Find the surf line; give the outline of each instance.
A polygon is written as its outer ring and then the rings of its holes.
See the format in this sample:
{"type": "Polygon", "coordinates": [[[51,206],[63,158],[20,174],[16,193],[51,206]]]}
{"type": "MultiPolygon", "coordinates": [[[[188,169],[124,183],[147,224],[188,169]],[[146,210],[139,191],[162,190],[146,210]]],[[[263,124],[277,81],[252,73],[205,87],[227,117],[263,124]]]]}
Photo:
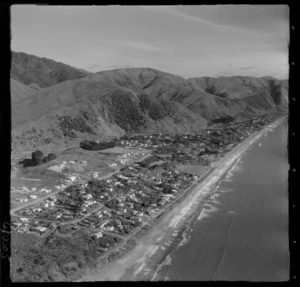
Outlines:
{"type": "MultiPolygon", "coordinates": [[[[170,226],[176,226],[188,220],[184,218],[187,213],[194,212],[197,207],[202,203],[203,203],[202,199],[205,199],[206,195],[208,194],[212,196],[216,193],[220,186],[220,183],[225,180],[225,179],[229,173],[231,177],[237,171],[237,167],[240,162],[242,158],[253,145],[255,143],[264,135],[266,135],[269,131],[268,126],[260,132],[249,140],[250,141],[241,146],[228,158],[223,159],[219,166],[208,177],[197,187],[195,187],[196,194],[190,198],[190,204],[188,204],[189,212],[182,212],[172,220],[170,226]],[[192,205],[191,202],[197,203],[192,205]]],[[[159,273],[165,265],[171,265],[172,257],[175,251],[178,247],[186,244],[188,240],[188,237],[185,237],[177,246],[177,248],[175,248],[167,255],[162,263],[158,265],[152,277],[151,281],[159,280],[159,273]]],[[[209,214],[202,213],[202,210],[197,217],[198,221],[199,220],[205,217],[209,216],[209,214]]],[[[277,121],[271,125],[275,127],[281,123],[281,121],[277,121]]],[[[185,235],[187,235],[185,231],[185,235]]]]}

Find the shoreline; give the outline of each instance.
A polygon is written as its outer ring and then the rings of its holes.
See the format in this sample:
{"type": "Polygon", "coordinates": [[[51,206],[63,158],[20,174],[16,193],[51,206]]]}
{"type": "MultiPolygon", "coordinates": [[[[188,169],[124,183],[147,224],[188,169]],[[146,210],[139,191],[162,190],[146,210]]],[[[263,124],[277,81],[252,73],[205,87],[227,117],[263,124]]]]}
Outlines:
{"type": "Polygon", "coordinates": [[[105,258],[99,260],[105,265],[90,271],[78,281],[131,281],[142,280],[151,281],[162,280],[159,273],[164,267],[170,263],[170,257],[177,247],[187,240],[184,236],[187,229],[188,223],[196,217],[195,211],[200,209],[204,200],[213,195],[220,181],[235,165],[248,149],[265,134],[279,125],[286,117],[277,119],[253,134],[235,147],[222,158],[220,159],[210,168],[194,183],[184,192],[183,196],[168,206],[164,212],[152,220],[150,225],[146,225],[146,229],[141,229],[134,238],[119,251],[115,251],[115,256],[110,261],[105,258]]]}

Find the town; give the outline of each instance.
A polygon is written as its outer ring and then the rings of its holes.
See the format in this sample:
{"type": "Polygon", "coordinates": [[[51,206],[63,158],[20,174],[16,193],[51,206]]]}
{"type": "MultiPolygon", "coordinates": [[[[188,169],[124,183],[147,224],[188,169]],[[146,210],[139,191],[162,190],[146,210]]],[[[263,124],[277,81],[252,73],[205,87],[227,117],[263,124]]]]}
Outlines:
{"type": "MultiPolygon", "coordinates": [[[[132,148],[151,151],[146,157],[139,161],[125,161],[121,158],[123,164],[116,172],[109,176],[101,179],[94,177],[87,178],[82,175],[74,175],[63,185],[57,186],[58,192],[46,196],[38,201],[16,210],[12,215],[12,225],[14,231],[32,233],[42,237],[53,233],[57,236],[69,236],[78,229],[84,229],[99,241],[99,252],[104,254],[111,247],[128,238],[144,224],[154,218],[171,204],[183,196],[185,192],[192,184],[197,182],[202,176],[178,170],[177,165],[201,165],[210,168],[222,157],[249,136],[273,120],[273,115],[252,118],[247,121],[233,123],[225,125],[221,123],[212,124],[204,130],[184,135],[159,134],[124,136],[115,142],[116,147],[125,148],[132,148]]],[[[44,189],[39,192],[47,193],[52,191],[44,189]]],[[[31,199],[36,199],[35,195],[31,195],[31,199]]],[[[29,191],[23,188],[24,193],[29,191]]]]}

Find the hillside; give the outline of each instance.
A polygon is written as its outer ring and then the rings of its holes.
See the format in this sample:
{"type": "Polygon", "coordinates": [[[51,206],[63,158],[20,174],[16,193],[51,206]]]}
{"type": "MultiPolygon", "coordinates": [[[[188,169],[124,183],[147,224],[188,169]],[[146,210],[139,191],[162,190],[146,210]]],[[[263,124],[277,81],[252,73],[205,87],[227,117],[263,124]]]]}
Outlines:
{"type": "Polygon", "coordinates": [[[11,73],[11,77],[21,83],[27,85],[34,84],[40,87],[48,87],[64,81],[69,80],[81,78],[86,76],[91,73],[70,66],[62,63],[51,60],[46,58],[42,58],[32,55],[27,54],[22,52],[12,52],[11,73]]]}
{"type": "Polygon", "coordinates": [[[220,116],[224,116],[224,112],[231,116],[245,118],[266,112],[278,108],[286,110],[288,107],[288,80],[278,80],[274,78],[265,77],[261,78],[249,77],[233,76],[231,77],[225,77],[213,78],[209,77],[195,78],[190,78],[189,81],[195,89],[199,88],[202,89],[208,93],[215,96],[214,100],[207,104],[195,99],[195,102],[190,107],[193,111],[200,112],[205,117],[213,117],[212,112],[216,112],[220,116]],[[211,109],[213,105],[215,108],[211,109]]]}
{"type": "Polygon", "coordinates": [[[232,76],[230,77],[225,77],[213,78],[209,77],[197,78],[193,78],[189,79],[195,88],[199,87],[203,89],[207,92],[213,94],[222,98],[231,99],[240,99],[251,96],[254,96],[260,93],[271,96],[277,105],[286,104],[288,101],[288,80],[279,80],[275,78],[271,77],[264,77],[260,78],[250,77],[232,76]]]}
{"type": "Polygon", "coordinates": [[[176,102],[153,98],[146,93],[139,92],[135,88],[130,89],[115,83],[98,79],[98,75],[93,75],[86,78],[68,81],[41,90],[21,101],[12,103],[13,147],[19,146],[28,147],[49,144],[61,145],[75,143],[82,139],[100,139],[104,140],[113,137],[120,136],[126,133],[142,133],[167,132],[178,133],[203,128],[206,123],[205,119],[176,102]]]}
{"type": "Polygon", "coordinates": [[[29,86],[27,86],[11,78],[10,85],[11,97],[11,101],[13,102],[17,102],[22,100],[26,98],[31,96],[37,92],[37,90],[29,86]]]}
{"type": "Polygon", "coordinates": [[[78,144],[82,139],[99,140],[105,140],[123,135],[127,133],[155,133],[159,132],[182,133],[200,129],[206,126],[207,121],[217,120],[230,116],[238,120],[245,119],[280,109],[287,109],[288,97],[288,82],[269,78],[232,77],[208,78],[210,77],[186,79],[171,74],[148,68],[127,68],[100,72],[85,77],[66,81],[41,89],[33,85],[29,87],[13,81],[12,82],[21,92],[24,88],[24,96],[13,96],[12,109],[13,147],[29,148],[51,144],[57,146],[78,144]]]}

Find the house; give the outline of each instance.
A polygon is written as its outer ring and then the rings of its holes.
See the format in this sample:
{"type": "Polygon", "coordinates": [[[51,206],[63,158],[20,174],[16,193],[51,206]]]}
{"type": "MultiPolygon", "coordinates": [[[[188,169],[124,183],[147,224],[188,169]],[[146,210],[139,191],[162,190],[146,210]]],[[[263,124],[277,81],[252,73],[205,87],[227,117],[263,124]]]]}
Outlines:
{"type": "Polygon", "coordinates": [[[17,228],[21,225],[22,225],[22,223],[16,222],[14,222],[13,225],[16,229],[17,228]]]}
{"type": "Polygon", "coordinates": [[[136,214],[137,216],[141,217],[145,214],[141,211],[138,211],[136,214]]]}
{"type": "Polygon", "coordinates": [[[100,226],[100,228],[102,228],[109,223],[109,220],[107,220],[103,222],[100,226]]]}
{"type": "Polygon", "coordinates": [[[20,227],[18,230],[18,232],[22,232],[22,233],[27,231],[29,229],[25,227],[20,227]]]}
{"type": "Polygon", "coordinates": [[[91,177],[96,178],[98,177],[98,172],[95,172],[91,174],[91,177]]]}
{"type": "Polygon", "coordinates": [[[100,231],[94,234],[95,235],[97,239],[101,237],[103,237],[103,233],[100,231]]]}
{"type": "Polygon", "coordinates": [[[46,230],[46,227],[42,227],[38,226],[37,228],[36,226],[36,229],[42,232],[46,230]]]}
{"type": "Polygon", "coordinates": [[[110,226],[105,229],[108,231],[113,231],[114,230],[114,226],[110,226]]]}
{"type": "Polygon", "coordinates": [[[30,220],[27,218],[20,218],[20,220],[24,222],[28,222],[30,220]]]}

